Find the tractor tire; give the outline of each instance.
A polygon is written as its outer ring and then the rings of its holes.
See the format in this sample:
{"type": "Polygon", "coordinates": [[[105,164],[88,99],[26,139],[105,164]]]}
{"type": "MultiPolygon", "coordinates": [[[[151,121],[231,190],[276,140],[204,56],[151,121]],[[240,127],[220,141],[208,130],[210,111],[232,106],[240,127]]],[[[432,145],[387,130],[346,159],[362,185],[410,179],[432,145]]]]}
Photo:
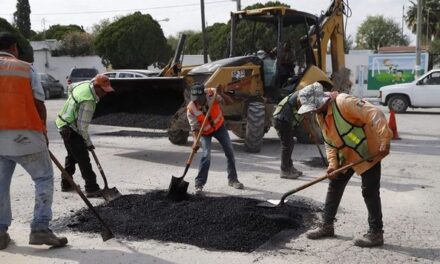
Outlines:
{"type": "Polygon", "coordinates": [[[246,135],[245,140],[245,149],[247,152],[254,153],[260,152],[265,129],[265,104],[261,102],[255,101],[249,103],[247,113],[246,135]]]}
{"type": "Polygon", "coordinates": [[[409,102],[407,97],[403,95],[394,95],[389,99],[388,104],[390,111],[394,111],[396,113],[405,113],[409,105],[409,102]]]}
{"type": "Polygon", "coordinates": [[[246,137],[246,128],[243,124],[243,126],[240,125],[240,127],[237,127],[233,129],[231,129],[232,133],[238,137],[242,139],[245,139],[246,137]]]}
{"type": "Polygon", "coordinates": [[[188,141],[189,132],[187,131],[182,130],[178,129],[180,130],[168,130],[168,137],[171,143],[177,145],[186,145],[188,141]]]}

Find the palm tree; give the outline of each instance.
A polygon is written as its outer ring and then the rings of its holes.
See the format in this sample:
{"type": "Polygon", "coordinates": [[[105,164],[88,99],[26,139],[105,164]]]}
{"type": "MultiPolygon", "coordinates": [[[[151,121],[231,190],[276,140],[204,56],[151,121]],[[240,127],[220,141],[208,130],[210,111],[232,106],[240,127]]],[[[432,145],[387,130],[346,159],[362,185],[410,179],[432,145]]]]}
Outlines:
{"type": "MultiPolygon", "coordinates": [[[[427,41],[425,40],[431,41],[432,39],[440,37],[440,0],[422,0],[422,41],[427,41]]],[[[417,19],[417,5],[414,1],[410,1],[412,5],[407,11],[405,20],[407,25],[411,29],[413,33],[416,33],[417,19]]],[[[429,44],[428,42],[424,44],[429,44]]]]}

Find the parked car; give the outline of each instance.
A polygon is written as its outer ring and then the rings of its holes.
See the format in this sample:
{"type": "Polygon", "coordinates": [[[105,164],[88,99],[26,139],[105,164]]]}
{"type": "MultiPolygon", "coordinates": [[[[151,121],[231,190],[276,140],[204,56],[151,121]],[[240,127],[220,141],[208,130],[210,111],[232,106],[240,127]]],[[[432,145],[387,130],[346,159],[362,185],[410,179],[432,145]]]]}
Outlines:
{"type": "Polygon", "coordinates": [[[97,69],[93,68],[78,68],[74,67],[76,68],[72,68],[69,74],[66,78],[67,78],[67,84],[69,85],[73,83],[79,82],[92,79],[93,78],[99,73],[97,69]]]}
{"type": "Polygon", "coordinates": [[[45,98],[48,99],[55,97],[62,97],[64,94],[64,88],[60,81],[56,79],[52,76],[50,74],[44,73],[38,73],[38,74],[40,78],[43,89],[45,94],[45,98]]]}
{"type": "Polygon", "coordinates": [[[387,105],[390,109],[397,113],[401,113],[406,111],[408,107],[415,108],[433,108],[440,107],[440,69],[433,69],[422,76],[418,79],[410,83],[390,85],[380,88],[381,105],[387,105]]]}
{"type": "Polygon", "coordinates": [[[138,69],[132,70],[127,70],[116,70],[104,73],[102,73],[110,78],[146,78],[151,77],[158,76],[159,72],[158,71],[142,70],[136,70],[138,69]]]}

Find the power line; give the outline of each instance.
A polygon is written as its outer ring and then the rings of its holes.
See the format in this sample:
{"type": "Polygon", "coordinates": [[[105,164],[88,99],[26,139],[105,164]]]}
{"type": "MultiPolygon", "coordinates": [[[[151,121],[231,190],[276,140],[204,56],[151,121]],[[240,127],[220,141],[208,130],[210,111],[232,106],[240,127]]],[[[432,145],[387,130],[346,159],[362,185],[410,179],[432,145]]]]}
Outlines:
{"type": "MultiPolygon", "coordinates": [[[[44,16],[59,15],[63,15],[84,14],[91,14],[108,13],[123,12],[142,11],[173,8],[184,7],[194,6],[198,6],[201,4],[199,3],[195,3],[193,4],[186,4],[174,5],[162,6],[154,7],[139,9],[130,9],[120,10],[88,11],[64,12],[50,13],[31,13],[31,16],[44,16]]],[[[208,4],[228,3],[231,1],[225,0],[217,0],[219,1],[214,1],[206,2],[205,5],[208,4]]],[[[11,14],[0,14],[1,15],[13,15],[11,14]]]]}

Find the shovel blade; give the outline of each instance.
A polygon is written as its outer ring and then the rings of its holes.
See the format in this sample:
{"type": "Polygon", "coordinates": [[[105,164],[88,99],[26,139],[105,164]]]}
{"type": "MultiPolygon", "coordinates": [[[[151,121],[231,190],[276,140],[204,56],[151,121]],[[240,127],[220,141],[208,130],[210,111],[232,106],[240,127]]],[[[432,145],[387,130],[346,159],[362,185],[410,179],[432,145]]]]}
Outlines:
{"type": "Polygon", "coordinates": [[[167,197],[175,201],[181,201],[187,199],[188,195],[187,196],[187,191],[189,184],[189,183],[183,180],[182,177],[178,177],[172,176],[172,178],[169,187],[167,197]]]}
{"type": "Polygon", "coordinates": [[[109,202],[110,201],[114,200],[118,198],[123,195],[116,189],[118,188],[115,187],[111,188],[104,188],[102,191],[102,195],[105,200],[109,202]]]}
{"type": "Polygon", "coordinates": [[[282,200],[268,200],[264,202],[262,202],[257,204],[257,207],[270,208],[274,208],[282,205],[289,200],[280,201],[282,200]]]}

